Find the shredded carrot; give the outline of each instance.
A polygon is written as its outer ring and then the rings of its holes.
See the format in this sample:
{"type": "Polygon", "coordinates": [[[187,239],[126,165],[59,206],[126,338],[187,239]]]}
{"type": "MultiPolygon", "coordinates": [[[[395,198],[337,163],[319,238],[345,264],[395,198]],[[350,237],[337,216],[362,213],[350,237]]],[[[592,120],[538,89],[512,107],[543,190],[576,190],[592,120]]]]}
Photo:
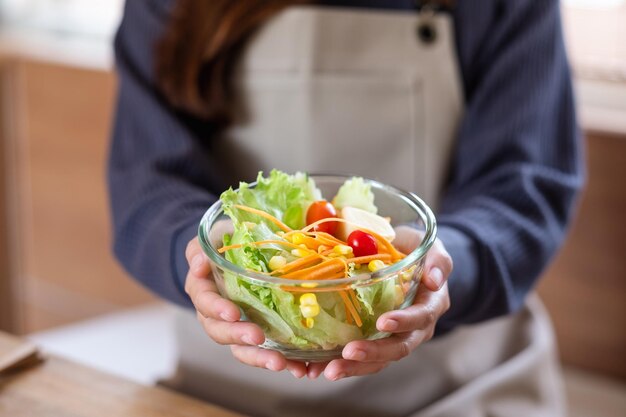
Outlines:
{"type": "Polygon", "coordinates": [[[233,205],[235,208],[255,214],[260,216],[270,221],[275,224],[281,229],[286,232],[290,232],[293,230],[281,221],[275,217],[266,212],[246,206],[242,205],[233,205]]]}
{"type": "Polygon", "coordinates": [[[320,245],[317,250],[318,253],[321,254],[331,249],[331,248],[325,245],[320,245]]]}
{"type": "Polygon", "coordinates": [[[343,263],[344,267],[344,273],[347,278],[348,275],[349,268],[348,266],[348,262],[345,258],[339,257],[340,261],[343,263]]]}
{"type": "Polygon", "coordinates": [[[331,235],[327,233],[323,232],[310,232],[312,231],[304,232],[301,230],[294,230],[290,232],[285,233],[283,237],[287,239],[297,233],[301,233],[308,237],[310,237],[316,241],[318,245],[325,245],[333,247],[339,244],[347,244],[340,240],[335,238],[331,235]]]}
{"type": "Polygon", "coordinates": [[[319,254],[312,254],[307,256],[288,263],[284,266],[272,272],[272,275],[277,274],[284,274],[298,268],[303,267],[314,261],[317,261],[322,256],[319,254]]]}
{"type": "Polygon", "coordinates": [[[371,255],[359,257],[351,258],[348,260],[352,263],[359,264],[363,264],[368,263],[374,260],[378,260],[389,261],[391,260],[391,255],[387,254],[377,254],[375,255],[371,255]]]}
{"type": "Polygon", "coordinates": [[[352,316],[350,313],[350,311],[346,303],[344,301],[344,307],[345,311],[346,319],[347,324],[353,324],[354,320],[353,322],[352,316]]]}
{"type": "MultiPolygon", "coordinates": [[[[323,287],[316,287],[312,288],[308,287],[296,286],[282,285],[279,287],[283,290],[291,292],[301,292],[306,293],[313,292],[311,293],[334,292],[339,292],[348,289],[349,287],[345,285],[341,286],[323,287]]],[[[332,275],[328,279],[334,278],[332,275]]]]}
{"type": "Polygon", "coordinates": [[[311,232],[319,239],[328,240],[334,242],[337,246],[338,244],[347,245],[347,243],[335,237],[328,233],[324,232],[311,232]]]}
{"type": "Polygon", "coordinates": [[[304,235],[303,241],[302,243],[306,245],[308,248],[318,250],[316,249],[320,246],[324,244],[322,243],[325,243],[320,240],[313,237],[305,236],[304,235]]]}
{"type": "MultiPolygon", "coordinates": [[[[327,260],[337,260],[341,261],[344,267],[344,273],[346,277],[348,274],[349,269],[348,264],[348,260],[340,256],[336,256],[330,257],[330,256],[325,259],[327,260]]],[[[326,252],[319,255],[326,256],[332,254],[333,252],[334,251],[330,250],[326,252]]]]}
{"type": "Polygon", "coordinates": [[[318,278],[318,280],[327,280],[336,279],[345,278],[345,273],[341,271],[338,271],[338,272],[318,278]]]}
{"type": "Polygon", "coordinates": [[[379,253],[388,254],[391,256],[391,254],[388,249],[387,247],[381,245],[378,247],[378,251],[379,253]]]}
{"type": "Polygon", "coordinates": [[[339,258],[334,258],[329,260],[308,268],[303,269],[283,275],[282,278],[290,279],[295,278],[310,280],[316,279],[327,274],[340,272],[337,270],[339,266],[341,270],[344,269],[344,264],[339,258]]]}
{"type": "Polygon", "coordinates": [[[361,305],[358,299],[354,290],[354,289],[351,288],[347,291],[353,303],[359,313],[361,312],[361,305]]]}
{"type": "Polygon", "coordinates": [[[315,239],[319,241],[322,245],[331,247],[331,248],[336,246],[339,244],[334,241],[321,236],[315,236],[315,239]]]}
{"type": "Polygon", "coordinates": [[[357,326],[360,327],[362,326],[362,322],[360,317],[357,312],[354,306],[351,302],[349,297],[347,296],[345,291],[340,291],[339,294],[343,300],[344,303],[348,308],[357,326]]]}
{"type": "Polygon", "coordinates": [[[238,244],[221,247],[218,251],[220,254],[232,249],[237,249],[249,245],[255,245],[274,244],[283,245],[299,249],[303,249],[297,245],[287,241],[273,240],[263,240],[265,241],[260,241],[243,244],[238,244]]]}

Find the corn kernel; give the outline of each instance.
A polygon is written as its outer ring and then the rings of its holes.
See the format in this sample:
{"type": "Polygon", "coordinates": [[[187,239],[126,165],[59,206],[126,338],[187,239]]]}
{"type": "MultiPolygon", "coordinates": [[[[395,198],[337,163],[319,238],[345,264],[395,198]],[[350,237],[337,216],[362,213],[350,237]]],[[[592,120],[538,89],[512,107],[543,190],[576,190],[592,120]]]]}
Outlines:
{"type": "Polygon", "coordinates": [[[287,261],[285,257],[278,255],[277,256],[273,256],[270,260],[268,264],[270,271],[274,271],[283,267],[286,265],[287,261]]]}
{"type": "Polygon", "coordinates": [[[304,288],[314,288],[318,286],[318,283],[314,282],[304,282],[300,285],[304,288]]]}
{"type": "Polygon", "coordinates": [[[305,293],[300,296],[299,302],[300,300],[300,305],[318,305],[318,302],[316,297],[314,293],[305,293]]]}
{"type": "Polygon", "coordinates": [[[403,301],[404,303],[404,292],[401,287],[400,285],[395,285],[395,289],[394,306],[397,307],[402,304],[403,301]]]}
{"type": "Polygon", "coordinates": [[[307,328],[312,328],[314,325],[314,319],[312,318],[305,318],[303,321],[303,325],[307,328]]]}
{"type": "Polygon", "coordinates": [[[303,244],[305,240],[305,235],[302,233],[296,233],[292,235],[291,238],[292,243],[297,244],[303,244]]]}
{"type": "Polygon", "coordinates": [[[333,249],[333,252],[339,255],[350,256],[353,254],[353,248],[347,245],[338,244],[340,245],[336,245],[333,249]]]}
{"type": "Polygon", "coordinates": [[[315,317],[320,314],[320,309],[319,305],[300,305],[300,310],[302,314],[303,317],[307,318],[311,318],[315,317]]]}
{"type": "Polygon", "coordinates": [[[310,251],[300,248],[296,248],[298,249],[293,249],[291,252],[292,255],[298,257],[307,257],[305,256],[309,255],[310,251]]]}
{"type": "Polygon", "coordinates": [[[368,263],[368,269],[372,272],[374,272],[381,269],[385,267],[385,265],[383,261],[381,260],[373,260],[368,263]]]}
{"type": "Polygon", "coordinates": [[[416,265],[414,265],[408,269],[407,270],[400,273],[401,279],[406,282],[406,281],[410,281],[413,277],[413,275],[416,269],[416,265]]]}

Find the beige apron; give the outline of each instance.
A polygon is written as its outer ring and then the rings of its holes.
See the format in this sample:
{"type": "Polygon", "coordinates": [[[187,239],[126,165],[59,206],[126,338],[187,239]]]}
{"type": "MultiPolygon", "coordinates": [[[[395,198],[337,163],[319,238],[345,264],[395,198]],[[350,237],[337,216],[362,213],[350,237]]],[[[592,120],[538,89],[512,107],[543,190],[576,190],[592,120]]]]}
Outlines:
{"type": "MultiPolygon", "coordinates": [[[[462,110],[462,98],[450,16],[316,7],[292,7],[265,25],[253,40],[243,58],[240,80],[244,118],[213,150],[215,159],[224,165],[222,171],[231,174],[230,182],[254,179],[258,170],[276,168],[288,171],[341,172],[370,177],[415,192],[436,208],[462,110]],[[423,24],[433,25],[436,41],[428,43],[419,38],[417,28],[423,24]]],[[[240,364],[226,347],[217,345],[204,334],[191,311],[181,311],[176,323],[180,358],[178,372],[171,386],[245,414],[264,416],[423,416],[559,416],[563,414],[559,381],[550,326],[540,304],[535,300],[518,314],[476,326],[463,328],[423,345],[411,355],[374,375],[331,382],[324,380],[296,379],[286,372],[276,373],[240,364]]]]}

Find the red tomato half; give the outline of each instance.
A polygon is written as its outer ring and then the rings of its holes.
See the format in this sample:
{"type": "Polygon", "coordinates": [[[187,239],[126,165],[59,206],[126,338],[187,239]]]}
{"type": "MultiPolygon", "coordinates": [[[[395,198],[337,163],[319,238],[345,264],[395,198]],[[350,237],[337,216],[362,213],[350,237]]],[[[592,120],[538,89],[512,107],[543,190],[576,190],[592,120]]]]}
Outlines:
{"type": "MultiPolygon", "coordinates": [[[[308,225],[325,218],[337,217],[337,212],[333,205],[325,200],[312,202],[307,211],[306,222],[308,225]]],[[[337,228],[337,222],[325,222],[314,227],[315,231],[325,232],[334,235],[337,228]]]]}
{"type": "Polygon", "coordinates": [[[360,230],[355,230],[348,236],[347,241],[348,245],[352,247],[353,251],[355,257],[374,255],[378,253],[378,246],[376,241],[374,237],[369,234],[364,232],[360,230]]]}

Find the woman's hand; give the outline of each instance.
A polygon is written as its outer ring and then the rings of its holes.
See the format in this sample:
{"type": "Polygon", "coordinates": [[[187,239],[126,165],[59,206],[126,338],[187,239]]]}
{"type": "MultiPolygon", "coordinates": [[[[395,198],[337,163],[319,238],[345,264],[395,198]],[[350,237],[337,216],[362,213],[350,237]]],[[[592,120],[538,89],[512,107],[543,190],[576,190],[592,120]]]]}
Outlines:
{"type": "MultiPolygon", "coordinates": [[[[346,377],[364,375],[379,372],[391,363],[407,356],[421,344],[431,339],[438,319],[448,310],[450,302],[446,280],[452,270],[452,261],[443,244],[438,239],[427,255],[425,263],[425,274],[421,282],[413,305],[403,310],[390,311],[380,316],[377,322],[378,330],[393,333],[390,337],[374,341],[361,340],[348,343],[344,348],[342,354],[343,358],[323,363],[313,363],[308,366],[307,374],[309,378],[315,379],[323,372],[326,378],[333,381],[346,377]]],[[[397,236],[393,243],[400,249],[408,253],[420,243],[421,238],[417,231],[408,227],[402,227],[397,229],[397,236]]]]}
{"type": "Polygon", "coordinates": [[[289,370],[296,377],[303,377],[307,372],[305,363],[288,360],[278,352],[256,347],[264,342],[265,338],[263,332],[257,325],[247,322],[240,322],[240,310],[234,303],[220,296],[215,283],[211,277],[211,270],[209,261],[202,251],[197,238],[193,238],[189,243],[186,250],[186,257],[190,268],[186,277],[185,290],[190,297],[196,309],[197,317],[207,334],[216,342],[223,345],[230,345],[233,355],[242,363],[275,371],[289,370]]]}

